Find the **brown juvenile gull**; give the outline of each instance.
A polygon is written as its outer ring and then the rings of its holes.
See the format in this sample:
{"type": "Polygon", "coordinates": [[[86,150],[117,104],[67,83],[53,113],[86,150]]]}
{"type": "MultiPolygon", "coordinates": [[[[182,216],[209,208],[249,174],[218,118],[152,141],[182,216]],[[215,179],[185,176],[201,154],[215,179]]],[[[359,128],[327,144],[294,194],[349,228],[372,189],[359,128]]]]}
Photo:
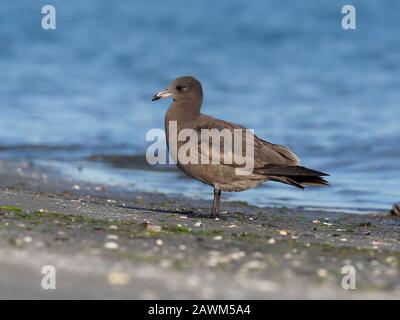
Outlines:
{"type": "MultiPolygon", "coordinates": [[[[243,146],[250,137],[253,141],[253,169],[248,175],[237,174],[238,164],[232,161],[223,161],[206,163],[198,161],[197,163],[181,161],[177,154],[181,148],[188,140],[181,141],[169,133],[169,125],[175,122],[178,134],[185,129],[193,129],[201,138],[197,139],[195,148],[201,157],[211,158],[211,154],[215,151],[212,146],[208,154],[204,154],[204,139],[201,135],[201,131],[205,129],[211,130],[216,129],[220,132],[225,129],[233,133],[235,129],[250,131],[239,125],[205,115],[200,112],[203,96],[202,84],[192,76],[184,76],[173,80],[167,89],[158,93],[153,96],[153,101],[163,98],[172,98],[172,102],[165,116],[165,125],[167,145],[170,153],[179,168],[189,176],[209,185],[214,188],[214,197],[211,218],[219,217],[219,211],[221,191],[231,192],[236,191],[241,191],[253,188],[266,181],[276,181],[304,189],[306,185],[328,185],[327,181],[321,177],[329,175],[300,166],[300,160],[290,149],[284,146],[268,142],[259,138],[252,133],[244,138],[242,142],[243,146]],[[171,148],[172,144],[177,145],[176,149],[171,148]]],[[[220,159],[224,159],[224,151],[222,147],[218,152],[220,152],[220,159]]],[[[210,144],[209,139],[205,143],[210,144]]]]}

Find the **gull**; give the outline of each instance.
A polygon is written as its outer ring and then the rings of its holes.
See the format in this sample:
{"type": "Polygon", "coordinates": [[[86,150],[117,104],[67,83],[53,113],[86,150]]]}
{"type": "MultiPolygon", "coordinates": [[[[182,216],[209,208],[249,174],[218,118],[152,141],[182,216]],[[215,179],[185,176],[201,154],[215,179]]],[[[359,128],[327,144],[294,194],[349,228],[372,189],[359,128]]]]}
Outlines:
{"type": "MultiPolygon", "coordinates": [[[[290,149],[285,146],[268,142],[254,135],[251,131],[240,125],[226,121],[217,119],[201,113],[201,109],[203,98],[203,91],[201,83],[191,75],[175,78],[164,91],[159,92],[153,96],[152,101],[171,97],[172,101],[165,115],[165,130],[168,149],[177,166],[189,176],[213,187],[214,195],[211,218],[219,217],[221,192],[233,192],[242,191],[256,187],[262,183],[272,181],[283,183],[303,189],[308,185],[315,185],[324,186],[329,184],[323,177],[329,174],[307,168],[300,165],[300,160],[290,149]],[[210,144],[210,140],[205,140],[202,134],[204,130],[230,133],[232,137],[241,138],[240,143],[243,147],[242,152],[247,146],[251,146],[252,150],[251,157],[246,159],[253,163],[250,171],[239,171],[245,166],[237,161],[226,161],[225,155],[236,154],[231,150],[225,149],[225,144],[216,151],[215,143],[210,144]],[[199,161],[183,161],[179,152],[181,148],[196,150],[199,161]],[[189,132],[196,132],[199,138],[192,140],[192,145],[187,148],[187,140],[179,140],[178,135],[189,132]],[[176,135],[170,133],[171,122],[176,128],[176,135]],[[220,162],[205,161],[216,155],[220,162]],[[242,135],[234,135],[238,130],[242,131],[242,135]],[[206,145],[211,146],[207,151],[206,145]]],[[[248,107],[247,105],[242,117],[245,117],[248,107]]]]}

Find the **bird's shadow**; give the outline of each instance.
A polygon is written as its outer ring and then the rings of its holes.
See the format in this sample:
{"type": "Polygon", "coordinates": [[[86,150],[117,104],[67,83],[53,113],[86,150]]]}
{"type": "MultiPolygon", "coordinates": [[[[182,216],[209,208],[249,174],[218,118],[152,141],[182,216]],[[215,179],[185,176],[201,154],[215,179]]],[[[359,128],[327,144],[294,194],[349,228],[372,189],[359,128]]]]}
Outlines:
{"type": "Polygon", "coordinates": [[[155,213],[170,214],[178,214],[186,216],[192,218],[209,218],[209,214],[208,213],[196,212],[192,211],[194,210],[179,210],[179,208],[174,210],[165,209],[151,208],[136,206],[126,206],[119,205],[119,207],[127,209],[135,210],[140,211],[146,211],[155,213]]]}

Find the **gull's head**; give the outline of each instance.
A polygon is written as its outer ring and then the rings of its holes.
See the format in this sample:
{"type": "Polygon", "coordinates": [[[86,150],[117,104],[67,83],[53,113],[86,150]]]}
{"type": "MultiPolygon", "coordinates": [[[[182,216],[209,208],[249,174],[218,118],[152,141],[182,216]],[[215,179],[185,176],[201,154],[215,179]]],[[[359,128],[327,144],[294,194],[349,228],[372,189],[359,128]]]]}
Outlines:
{"type": "Polygon", "coordinates": [[[189,76],[182,76],[184,77],[179,77],[172,81],[170,85],[163,91],[159,92],[153,96],[152,101],[158,100],[162,98],[172,98],[175,102],[180,103],[190,102],[195,103],[201,103],[203,95],[202,87],[199,81],[193,77],[189,76]]]}

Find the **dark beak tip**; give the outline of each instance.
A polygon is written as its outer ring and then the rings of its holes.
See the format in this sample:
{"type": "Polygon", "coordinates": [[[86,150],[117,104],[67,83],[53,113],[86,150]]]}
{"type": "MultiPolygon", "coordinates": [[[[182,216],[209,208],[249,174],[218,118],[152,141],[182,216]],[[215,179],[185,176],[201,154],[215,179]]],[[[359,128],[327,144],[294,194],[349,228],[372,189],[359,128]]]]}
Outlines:
{"type": "Polygon", "coordinates": [[[158,100],[161,98],[159,96],[155,95],[152,97],[152,100],[153,102],[158,100]]]}

